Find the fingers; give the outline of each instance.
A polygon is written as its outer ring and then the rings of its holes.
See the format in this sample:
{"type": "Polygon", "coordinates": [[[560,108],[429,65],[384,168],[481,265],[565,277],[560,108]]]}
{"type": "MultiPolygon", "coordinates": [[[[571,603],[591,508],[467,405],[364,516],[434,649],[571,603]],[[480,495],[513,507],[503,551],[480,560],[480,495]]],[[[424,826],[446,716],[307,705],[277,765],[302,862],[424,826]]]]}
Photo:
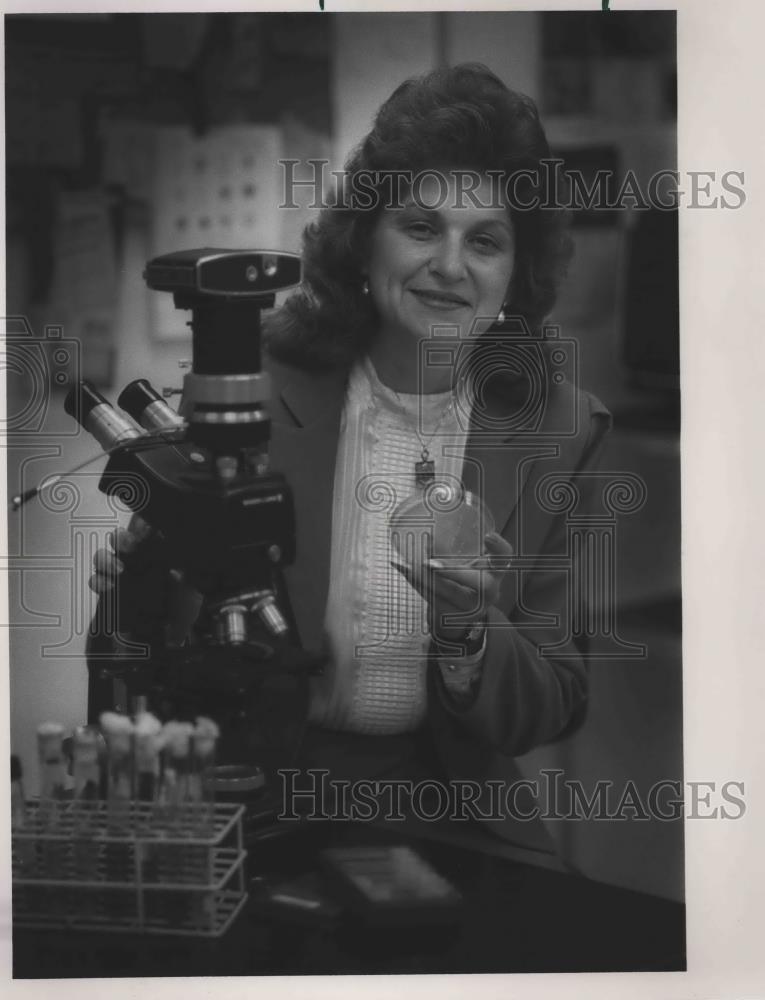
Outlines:
{"type": "Polygon", "coordinates": [[[96,551],[93,561],[94,572],[88,581],[90,589],[99,595],[107,593],[113,589],[116,579],[124,569],[124,565],[114,552],[106,548],[101,548],[96,551]]]}
{"type": "Polygon", "coordinates": [[[452,575],[454,579],[472,586],[469,576],[460,577],[460,571],[481,570],[502,573],[512,568],[513,546],[508,542],[497,532],[491,532],[484,537],[485,552],[480,556],[471,558],[467,556],[461,558],[455,555],[445,554],[443,559],[432,560],[432,540],[429,534],[424,534],[423,540],[425,559],[437,568],[442,569],[452,575]]]}
{"type": "Polygon", "coordinates": [[[492,603],[492,591],[479,581],[475,588],[468,587],[436,572],[433,576],[433,582],[430,592],[432,596],[429,603],[436,603],[442,606],[444,610],[448,611],[452,610],[467,613],[479,612],[485,609],[486,605],[492,603]]]}
{"type": "Polygon", "coordinates": [[[446,610],[469,613],[479,610],[496,599],[498,589],[492,581],[488,582],[483,579],[487,574],[478,571],[464,570],[457,571],[441,569],[437,560],[431,560],[427,563],[414,567],[398,562],[390,563],[423,598],[429,604],[437,603],[448,606],[446,610]]]}
{"type": "Polygon", "coordinates": [[[97,550],[93,562],[94,572],[88,581],[90,589],[99,595],[107,593],[113,589],[117,578],[124,570],[123,557],[135,551],[137,547],[151,535],[153,528],[139,515],[134,513],[127,528],[118,528],[108,534],[107,541],[110,548],[101,548],[97,550]]]}
{"type": "MultiPolygon", "coordinates": [[[[496,575],[497,581],[501,583],[502,575],[512,569],[514,551],[513,546],[497,533],[493,532],[485,536],[485,544],[486,550],[484,554],[467,561],[465,565],[448,565],[440,560],[431,560],[431,564],[437,568],[441,568],[456,580],[467,586],[475,587],[469,575],[473,571],[487,572],[496,575]]],[[[451,563],[451,558],[446,562],[451,563]]]]}
{"type": "Polygon", "coordinates": [[[501,535],[495,531],[487,534],[484,539],[484,543],[489,555],[494,555],[509,558],[514,554],[513,546],[501,535]]]}
{"type": "Polygon", "coordinates": [[[134,551],[139,543],[139,539],[128,529],[118,528],[109,534],[108,541],[115,553],[119,555],[127,555],[134,551]]]}
{"type": "Polygon", "coordinates": [[[107,539],[113,550],[119,555],[125,555],[131,553],[152,534],[152,528],[138,515],[133,515],[127,528],[119,527],[107,535],[107,539]]]}
{"type": "Polygon", "coordinates": [[[479,561],[482,567],[497,572],[507,572],[512,566],[512,561],[514,554],[513,546],[497,532],[491,532],[486,535],[484,540],[486,551],[479,561]]]}
{"type": "Polygon", "coordinates": [[[484,556],[473,560],[466,566],[450,566],[439,560],[430,560],[427,565],[435,571],[440,579],[451,581],[475,592],[481,592],[494,587],[498,591],[505,573],[511,568],[511,561],[505,556],[484,556]]]}
{"type": "Polygon", "coordinates": [[[105,576],[115,577],[124,570],[124,563],[111,551],[105,548],[101,548],[96,551],[93,561],[93,567],[96,573],[105,576]]]}
{"type": "Polygon", "coordinates": [[[152,528],[139,514],[133,514],[127,528],[118,528],[110,534],[109,540],[116,553],[123,555],[133,552],[143,542],[147,540],[152,533],[152,528]]]}
{"type": "Polygon", "coordinates": [[[114,588],[117,577],[124,571],[123,557],[135,551],[139,544],[148,538],[152,530],[146,521],[135,513],[131,518],[127,529],[120,527],[109,533],[107,540],[109,547],[99,548],[94,555],[93,564],[94,571],[88,582],[90,589],[98,595],[106,594],[114,588]]]}
{"type": "Polygon", "coordinates": [[[439,579],[448,580],[472,590],[476,590],[480,587],[482,575],[481,567],[476,567],[473,560],[465,566],[447,566],[443,561],[436,559],[429,559],[426,566],[435,573],[439,579]]]}
{"type": "Polygon", "coordinates": [[[113,580],[103,575],[94,572],[89,578],[88,582],[88,586],[91,591],[100,596],[104,595],[112,590],[114,585],[113,580]]]}
{"type": "Polygon", "coordinates": [[[503,574],[511,569],[513,565],[512,557],[495,554],[487,554],[470,561],[469,565],[471,569],[475,569],[503,574]]]}
{"type": "Polygon", "coordinates": [[[152,534],[153,530],[151,526],[138,514],[133,514],[128,525],[128,531],[136,537],[137,541],[144,541],[152,534]]]}

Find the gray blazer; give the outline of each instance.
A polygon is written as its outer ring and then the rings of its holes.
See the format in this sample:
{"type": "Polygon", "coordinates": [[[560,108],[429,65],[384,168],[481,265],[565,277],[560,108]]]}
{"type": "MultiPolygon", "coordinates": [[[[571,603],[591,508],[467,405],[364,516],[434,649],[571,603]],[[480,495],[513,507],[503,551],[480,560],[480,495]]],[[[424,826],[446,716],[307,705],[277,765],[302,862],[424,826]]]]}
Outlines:
{"type": "MultiPolygon", "coordinates": [[[[587,696],[586,629],[577,614],[568,570],[570,542],[565,508],[575,488],[577,511],[586,510],[589,488],[611,417],[599,401],[564,381],[554,384],[534,400],[524,380],[499,377],[486,380],[469,428],[463,471],[464,485],[480,494],[492,512],[498,530],[514,546],[516,568],[507,574],[497,605],[491,609],[482,677],[476,697],[466,709],[456,706],[445,689],[436,662],[429,663],[427,723],[443,767],[450,778],[484,782],[489,778],[511,783],[521,776],[512,758],[572,731],[584,718],[587,696]]],[[[266,365],[273,379],[271,456],[273,467],[285,474],[296,496],[297,558],[285,576],[304,647],[321,649],[329,578],[334,472],[347,372],[309,373],[268,358],[266,365]]],[[[522,824],[511,815],[490,824],[495,834],[548,850],[550,842],[541,824],[522,824]]]]}

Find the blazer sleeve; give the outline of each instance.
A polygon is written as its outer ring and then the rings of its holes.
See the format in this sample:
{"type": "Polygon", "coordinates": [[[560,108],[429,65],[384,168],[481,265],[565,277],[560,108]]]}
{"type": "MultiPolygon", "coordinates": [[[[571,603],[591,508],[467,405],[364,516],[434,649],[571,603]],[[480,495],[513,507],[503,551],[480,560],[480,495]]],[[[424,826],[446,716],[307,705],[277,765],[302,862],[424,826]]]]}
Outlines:
{"type": "MultiPolygon", "coordinates": [[[[450,697],[438,668],[433,647],[429,669],[429,713],[451,728],[456,725],[485,748],[516,757],[536,746],[562,737],[575,729],[585,717],[588,688],[586,649],[572,638],[570,626],[572,615],[568,577],[559,567],[547,568],[543,557],[532,572],[508,573],[516,582],[501,592],[502,607],[492,607],[489,612],[486,644],[478,690],[465,707],[450,697]],[[556,624],[541,626],[515,626],[529,612],[556,624]],[[542,656],[540,647],[556,646],[554,653],[542,656]]],[[[589,504],[586,487],[594,481],[587,474],[597,470],[611,422],[609,413],[589,396],[589,428],[577,462],[568,474],[578,477],[581,504],[589,504]]],[[[538,555],[559,556],[566,551],[566,514],[555,514],[538,555]]]]}

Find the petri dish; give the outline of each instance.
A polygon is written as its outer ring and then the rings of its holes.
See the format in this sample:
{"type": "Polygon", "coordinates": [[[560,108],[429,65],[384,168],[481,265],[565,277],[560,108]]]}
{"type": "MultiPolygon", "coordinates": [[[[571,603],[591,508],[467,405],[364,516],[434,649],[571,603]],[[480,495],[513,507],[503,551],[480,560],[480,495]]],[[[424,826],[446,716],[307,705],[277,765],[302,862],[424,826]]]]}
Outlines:
{"type": "Polygon", "coordinates": [[[405,499],[390,515],[389,524],[392,547],[401,559],[411,565],[426,554],[426,539],[430,539],[432,558],[447,559],[454,565],[454,556],[468,562],[485,554],[484,536],[495,529],[495,522],[489,509],[478,495],[465,489],[461,484],[436,481],[425,489],[405,499]]]}

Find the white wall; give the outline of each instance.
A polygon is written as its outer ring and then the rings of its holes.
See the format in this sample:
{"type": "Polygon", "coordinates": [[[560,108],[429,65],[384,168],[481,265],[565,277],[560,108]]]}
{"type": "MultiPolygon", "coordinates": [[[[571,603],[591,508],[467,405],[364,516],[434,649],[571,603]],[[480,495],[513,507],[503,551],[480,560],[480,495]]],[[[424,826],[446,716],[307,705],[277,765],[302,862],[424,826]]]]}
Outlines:
{"type": "Polygon", "coordinates": [[[484,12],[478,17],[471,13],[399,13],[376,13],[370,30],[371,14],[347,14],[334,20],[333,94],[334,160],[336,168],[340,167],[350,151],[368,131],[378,107],[405,78],[426,72],[444,61],[450,64],[466,61],[483,62],[513,88],[537,98],[538,84],[540,18],[536,12],[522,12],[513,14],[512,30],[508,32],[507,14],[484,12]]]}
{"type": "Polygon", "coordinates": [[[398,84],[408,77],[425,72],[436,64],[438,32],[437,15],[425,13],[349,14],[334,19],[332,105],[334,129],[333,141],[335,168],[340,169],[350,151],[370,129],[375,112],[398,84]]]}
{"type": "Polygon", "coordinates": [[[484,63],[511,88],[539,100],[540,39],[541,35],[540,15],[535,12],[514,12],[510,22],[507,13],[483,11],[478,18],[473,12],[458,12],[443,14],[445,22],[444,40],[446,61],[451,65],[461,62],[475,61],[484,63]]]}

